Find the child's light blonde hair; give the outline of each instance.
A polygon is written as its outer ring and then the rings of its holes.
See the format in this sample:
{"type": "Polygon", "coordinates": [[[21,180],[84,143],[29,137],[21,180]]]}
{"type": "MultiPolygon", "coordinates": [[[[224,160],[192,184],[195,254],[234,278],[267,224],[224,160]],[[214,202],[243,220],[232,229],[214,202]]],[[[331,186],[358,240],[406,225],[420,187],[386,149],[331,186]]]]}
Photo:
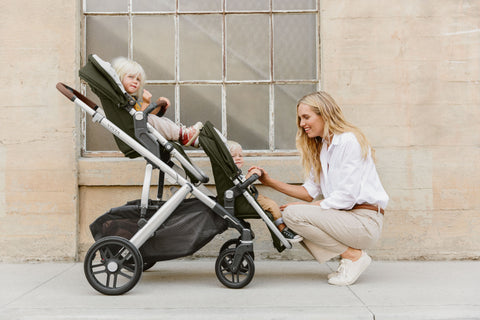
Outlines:
{"type": "Polygon", "coordinates": [[[231,154],[233,150],[239,149],[243,151],[242,146],[237,142],[232,140],[228,140],[226,143],[227,148],[231,154]]]}
{"type": "Polygon", "coordinates": [[[143,88],[145,84],[146,79],[146,75],[144,70],[142,66],[134,60],[128,59],[124,57],[118,57],[113,59],[111,63],[112,66],[115,70],[121,81],[123,81],[124,77],[128,75],[138,76],[140,79],[140,84],[137,92],[133,94],[136,95],[140,98],[143,91],[143,88]]]}

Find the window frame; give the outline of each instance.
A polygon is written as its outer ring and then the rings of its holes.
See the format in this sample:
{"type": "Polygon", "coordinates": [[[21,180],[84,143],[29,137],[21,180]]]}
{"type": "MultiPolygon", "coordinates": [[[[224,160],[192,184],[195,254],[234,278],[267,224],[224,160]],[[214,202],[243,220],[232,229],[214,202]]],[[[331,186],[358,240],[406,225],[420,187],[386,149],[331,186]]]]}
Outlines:
{"type": "MultiPolygon", "coordinates": [[[[146,16],[165,15],[174,16],[175,40],[175,80],[147,80],[146,85],[174,85],[175,99],[175,122],[179,123],[181,110],[180,95],[180,89],[182,85],[216,85],[221,86],[221,118],[222,124],[220,130],[224,135],[228,132],[227,121],[227,104],[226,89],[228,85],[256,84],[269,85],[269,101],[268,112],[269,116],[268,141],[268,149],[258,150],[244,150],[244,155],[248,157],[265,156],[287,156],[298,155],[297,150],[275,149],[275,85],[295,85],[310,84],[315,86],[316,90],[321,90],[321,64],[320,17],[320,0],[316,0],[316,9],[298,10],[273,10],[273,0],[269,0],[269,10],[226,10],[227,0],[222,0],[222,10],[212,11],[188,11],[179,9],[179,0],[175,0],[175,11],[133,11],[133,0],[127,0],[127,11],[95,12],[86,10],[87,0],[82,0],[81,25],[81,49],[80,60],[82,67],[86,62],[87,57],[86,22],[88,16],[126,16],[128,20],[128,58],[135,58],[133,53],[134,49],[133,21],[135,16],[146,16]],[[235,15],[269,14],[269,80],[227,80],[227,50],[226,46],[227,22],[227,15],[235,15]],[[218,15],[222,14],[222,29],[221,33],[222,43],[222,80],[180,80],[180,37],[179,33],[180,27],[179,21],[181,15],[218,15]],[[315,47],[316,64],[315,79],[311,80],[300,79],[274,80],[274,15],[280,14],[315,14],[316,18],[315,47]]],[[[86,157],[116,157],[123,156],[120,151],[100,150],[102,151],[87,150],[87,132],[86,124],[88,120],[84,112],[81,118],[81,156],[86,157]]],[[[204,156],[204,152],[200,150],[188,150],[189,156],[204,156]]],[[[86,93],[86,85],[82,82],[81,90],[86,93]]]]}

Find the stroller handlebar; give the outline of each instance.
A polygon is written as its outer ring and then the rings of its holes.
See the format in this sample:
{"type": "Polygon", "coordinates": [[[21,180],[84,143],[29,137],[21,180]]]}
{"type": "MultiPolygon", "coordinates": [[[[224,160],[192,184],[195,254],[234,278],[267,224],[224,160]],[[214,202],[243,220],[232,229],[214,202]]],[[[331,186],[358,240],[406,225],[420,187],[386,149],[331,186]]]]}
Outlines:
{"type": "Polygon", "coordinates": [[[95,103],[74,89],[60,82],[56,85],[57,90],[58,90],[71,101],[75,101],[77,98],[82,101],[87,105],[95,111],[98,107],[95,103]]]}

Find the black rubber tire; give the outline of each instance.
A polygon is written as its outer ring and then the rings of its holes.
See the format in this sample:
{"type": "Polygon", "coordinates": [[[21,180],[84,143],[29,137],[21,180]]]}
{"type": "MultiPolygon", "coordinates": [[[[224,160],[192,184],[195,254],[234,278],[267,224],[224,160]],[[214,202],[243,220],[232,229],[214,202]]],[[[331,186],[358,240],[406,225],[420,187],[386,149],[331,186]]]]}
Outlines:
{"type": "Polygon", "coordinates": [[[222,284],[229,288],[235,289],[239,289],[244,287],[250,283],[253,278],[255,271],[254,261],[250,254],[244,254],[241,261],[240,266],[236,272],[233,272],[231,268],[235,254],[236,249],[232,248],[223,251],[219,256],[216,261],[215,268],[215,272],[218,279],[222,284]]]}
{"type": "Polygon", "coordinates": [[[85,257],[84,266],[84,272],[87,279],[91,286],[102,294],[109,295],[120,295],[129,291],[137,284],[141,277],[144,265],[139,251],[131,242],[124,238],[115,236],[101,238],[89,249],[85,257]]]}
{"type": "Polygon", "coordinates": [[[219,255],[220,254],[224,251],[228,249],[234,248],[232,249],[234,249],[240,244],[240,240],[238,239],[229,239],[231,240],[227,240],[222,246],[219,251],[219,255]]]}

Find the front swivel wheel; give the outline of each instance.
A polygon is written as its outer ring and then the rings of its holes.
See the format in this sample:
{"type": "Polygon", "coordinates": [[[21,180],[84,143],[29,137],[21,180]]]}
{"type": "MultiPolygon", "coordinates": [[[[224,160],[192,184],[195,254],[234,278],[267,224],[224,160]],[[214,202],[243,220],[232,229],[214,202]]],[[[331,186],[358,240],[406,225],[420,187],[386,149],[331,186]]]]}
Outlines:
{"type": "Polygon", "coordinates": [[[84,272],[88,281],[93,288],[102,293],[108,295],[119,295],[127,292],[135,286],[141,277],[143,266],[142,256],[139,251],[131,242],[124,238],[115,236],[101,238],[89,249],[86,255],[84,263],[84,272]]]}
{"type": "Polygon", "coordinates": [[[216,261],[215,268],[216,275],[220,282],[227,287],[237,289],[242,288],[249,284],[253,277],[255,272],[255,268],[253,259],[251,255],[247,253],[243,254],[240,261],[238,268],[235,269],[234,265],[234,261],[236,249],[235,248],[232,248],[222,251],[216,261]]]}

